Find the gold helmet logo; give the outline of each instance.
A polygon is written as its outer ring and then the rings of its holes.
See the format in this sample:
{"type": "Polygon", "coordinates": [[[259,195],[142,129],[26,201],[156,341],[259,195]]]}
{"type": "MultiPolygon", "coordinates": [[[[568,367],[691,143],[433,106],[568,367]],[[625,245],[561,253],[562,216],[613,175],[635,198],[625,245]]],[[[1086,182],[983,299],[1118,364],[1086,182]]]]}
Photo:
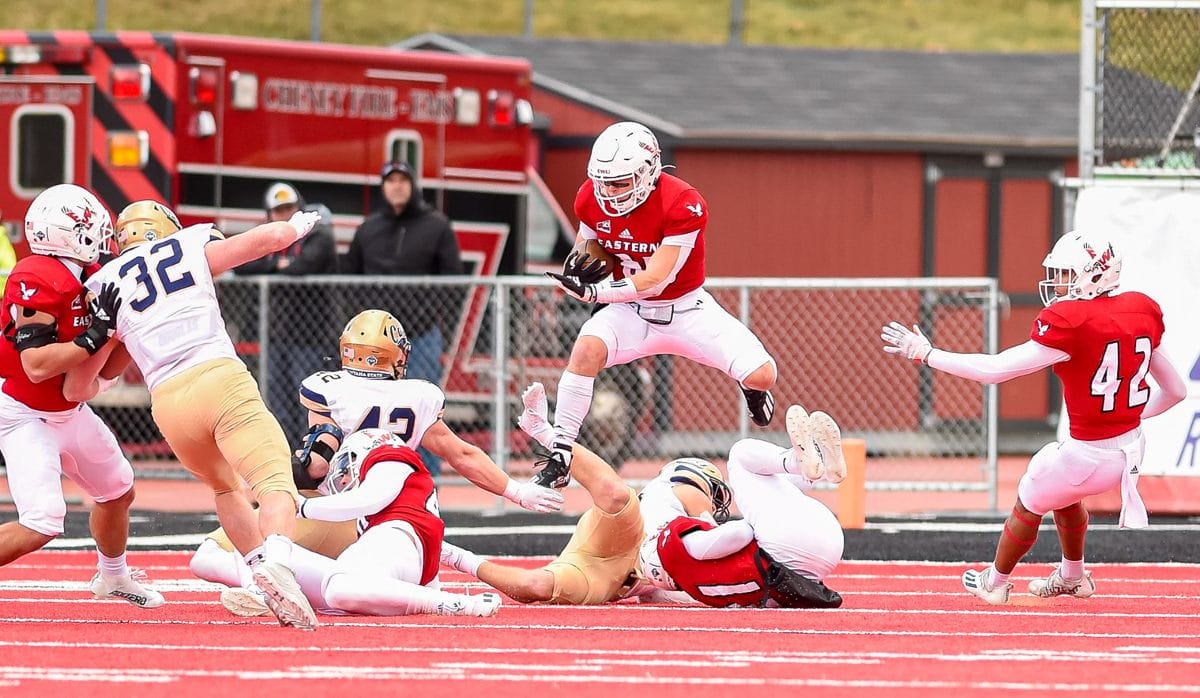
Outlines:
{"type": "Polygon", "coordinates": [[[387,311],[371,309],[361,312],[348,322],[340,338],[339,347],[342,368],[353,374],[371,378],[399,379],[403,378],[411,345],[400,322],[387,311]]]}
{"type": "Polygon", "coordinates": [[[116,228],[117,243],[122,252],[129,248],[139,244],[164,238],[178,232],[182,227],[176,215],[164,205],[151,200],[133,202],[122,211],[118,217],[116,228]]]}

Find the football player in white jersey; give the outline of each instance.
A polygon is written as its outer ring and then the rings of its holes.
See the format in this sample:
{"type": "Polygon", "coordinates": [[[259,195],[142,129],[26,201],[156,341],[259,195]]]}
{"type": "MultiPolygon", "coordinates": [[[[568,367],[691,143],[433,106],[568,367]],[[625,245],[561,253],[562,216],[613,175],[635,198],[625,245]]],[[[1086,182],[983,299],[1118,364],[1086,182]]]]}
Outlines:
{"type": "MultiPolygon", "coordinates": [[[[644,538],[679,516],[706,517],[711,520],[725,520],[731,500],[730,491],[716,466],[697,458],[678,459],[667,464],[656,478],[638,495],[596,454],[577,443],[573,447],[573,475],[592,497],[594,504],[579,520],[572,538],[555,560],[540,569],[529,569],[486,560],[458,546],[442,542],[442,562],[479,579],[522,603],[546,602],[554,604],[595,605],[635,596],[647,600],[669,602],[690,602],[686,594],[663,592],[640,579],[637,571],[639,546],[644,538]]],[[[543,384],[533,383],[523,394],[525,409],[518,421],[521,428],[548,449],[554,437],[554,427],[549,423],[547,402],[543,384]]]]}
{"type": "MultiPolygon", "coordinates": [[[[396,435],[410,448],[424,446],[477,486],[535,512],[558,512],[564,500],[560,492],[531,483],[515,481],[502,471],[483,450],[461,439],[442,420],[445,398],[440,388],[424,380],[404,379],[409,343],[400,321],[384,310],[363,310],[348,322],[338,343],[342,370],[317,372],[305,379],[299,389],[300,402],[309,409],[310,430],[293,463],[295,481],[302,489],[313,490],[326,475],[334,451],[340,447],[342,434],[380,427],[396,435]]],[[[229,586],[248,586],[244,567],[230,552],[229,543],[222,531],[215,531],[194,554],[190,567],[197,577],[229,586]]],[[[353,522],[299,521],[295,540],[300,546],[334,559],[358,538],[353,522]]]]}
{"type": "Polygon", "coordinates": [[[115,338],[123,343],[144,377],[151,394],[153,418],[182,465],[213,490],[218,518],[247,562],[281,624],[302,629],[316,628],[316,618],[288,566],[295,524],[297,491],[290,475],[290,451],[281,427],[264,406],[257,384],[235,352],[217,302],[213,278],[235,266],[283,248],[304,237],[320,218],[318,213],[299,212],[286,221],[266,223],[227,240],[208,223],[183,229],[168,207],[153,201],[138,201],[125,208],[118,217],[116,234],[121,253],[87,281],[87,287],[99,295],[116,288],[122,303],[116,321],[115,338]],[[242,491],[242,479],[249,484],[259,504],[257,516],[242,491]]]}

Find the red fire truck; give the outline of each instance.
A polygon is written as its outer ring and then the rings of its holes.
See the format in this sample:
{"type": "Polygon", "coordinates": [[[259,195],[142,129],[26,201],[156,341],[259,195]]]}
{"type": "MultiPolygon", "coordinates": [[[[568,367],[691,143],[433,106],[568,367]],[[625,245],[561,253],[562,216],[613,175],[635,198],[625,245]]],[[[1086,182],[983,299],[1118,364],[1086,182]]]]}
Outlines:
{"type": "MultiPolygon", "coordinates": [[[[0,29],[0,192],[0,216],[20,254],[27,252],[20,224],[29,202],[46,186],[71,181],[93,189],[115,214],[131,201],[150,198],[169,203],[185,224],[212,220],[225,233],[238,233],[264,220],[263,196],[270,183],[282,180],[295,184],[307,200],[328,205],[343,249],[363,217],[379,204],[380,165],[388,159],[402,159],[414,166],[426,197],[452,220],[469,273],[482,276],[518,273],[549,259],[568,225],[533,168],[538,151],[532,130],[531,67],[525,60],[327,44],[179,33],[61,31],[44,34],[0,29]]],[[[486,308],[486,291],[471,292],[448,345],[443,386],[452,397],[480,399],[475,345],[486,308]]]]}
{"type": "Polygon", "coordinates": [[[378,199],[379,167],[387,158],[405,159],[419,172],[426,195],[455,222],[467,260],[483,274],[524,272],[530,235],[526,221],[535,153],[530,102],[531,68],[525,60],[234,37],[136,32],[97,34],[73,31],[38,33],[0,30],[0,164],[0,220],[16,233],[28,202],[45,186],[71,181],[93,188],[115,213],[132,200],[151,198],[169,203],[185,222],[212,221],[233,234],[263,220],[262,195],[272,181],[295,182],[307,199],[329,205],[342,243],[378,199]]]}

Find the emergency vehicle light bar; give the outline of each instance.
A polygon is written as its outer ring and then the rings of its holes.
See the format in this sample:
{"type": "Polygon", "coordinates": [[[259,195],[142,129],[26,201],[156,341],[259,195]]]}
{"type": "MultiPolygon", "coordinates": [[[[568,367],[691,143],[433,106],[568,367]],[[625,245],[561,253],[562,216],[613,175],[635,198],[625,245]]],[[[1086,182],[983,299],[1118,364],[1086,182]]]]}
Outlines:
{"type": "Polygon", "coordinates": [[[49,63],[53,64],[66,63],[77,64],[86,62],[88,55],[87,49],[80,47],[46,46],[34,44],[18,45],[0,46],[0,64],[28,64],[49,63]]]}

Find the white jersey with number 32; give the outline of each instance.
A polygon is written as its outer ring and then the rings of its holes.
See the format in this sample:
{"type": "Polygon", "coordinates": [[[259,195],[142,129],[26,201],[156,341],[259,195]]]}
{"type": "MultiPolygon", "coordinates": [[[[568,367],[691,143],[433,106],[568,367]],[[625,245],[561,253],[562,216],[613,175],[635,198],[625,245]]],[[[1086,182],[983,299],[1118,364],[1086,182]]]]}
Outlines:
{"type": "Polygon", "coordinates": [[[445,397],[440,387],[426,381],[411,379],[392,380],[363,378],[342,370],[317,372],[304,380],[299,389],[301,403],[310,410],[328,417],[347,434],[366,428],[381,428],[396,434],[411,448],[418,448],[426,431],[443,416],[445,397]]]}
{"type": "Polygon", "coordinates": [[[221,316],[205,246],[217,237],[209,223],[186,228],[171,236],[134,246],[104,265],[102,269],[86,281],[87,288],[98,295],[104,283],[117,283],[122,303],[118,312],[115,337],[124,343],[151,391],[164,381],[201,363],[222,358],[238,358],[221,316]]]}

